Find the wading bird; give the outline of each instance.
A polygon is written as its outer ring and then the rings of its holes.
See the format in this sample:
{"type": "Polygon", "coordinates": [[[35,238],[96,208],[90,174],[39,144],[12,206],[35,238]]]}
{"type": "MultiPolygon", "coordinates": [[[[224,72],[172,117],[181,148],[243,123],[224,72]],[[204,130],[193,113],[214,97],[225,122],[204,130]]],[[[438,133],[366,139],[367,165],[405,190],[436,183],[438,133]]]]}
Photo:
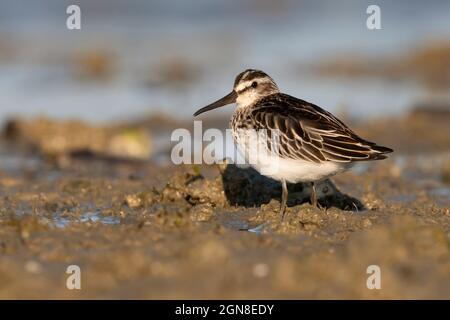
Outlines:
{"type": "Polygon", "coordinates": [[[314,183],[332,176],[348,169],[357,161],[380,160],[385,159],[387,154],[394,150],[363,139],[356,134],[335,116],[316,105],[280,92],[279,88],[272,78],[260,70],[249,69],[242,72],[236,77],[232,92],[217,101],[202,108],[195,112],[194,116],[233,103],[237,105],[231,119],[230,124],[235,142],[246,158],[253,156],[257,160],[249,163],[262,174],[270,177],[281,182],[282,194],[280,209],[280,215],[284,217],[288,195],[287,182],[294,183],[302,182],[311,183],[312,187],[311,196],[311,204],[317,207],[317,198],[314,183]],[[255,134],[263,130],[267,132],[266,139],[256,139],[255,134]]]}

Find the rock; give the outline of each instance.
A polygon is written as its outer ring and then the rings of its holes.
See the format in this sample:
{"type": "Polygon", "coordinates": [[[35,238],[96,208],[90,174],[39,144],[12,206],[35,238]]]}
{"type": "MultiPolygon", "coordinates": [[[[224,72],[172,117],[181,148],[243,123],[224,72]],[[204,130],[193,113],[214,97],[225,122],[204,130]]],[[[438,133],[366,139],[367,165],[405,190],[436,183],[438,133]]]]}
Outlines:
{"type": "Polygon", "coordinates": [[[152,148],[148,133],[143,130],[134,129],[136,130],[126,130],[117,134],[113,135],[109,141],[106,148],[106,152],[112,156],[139,159],[148,159],[152,148]]]}
{"type": "Polygon", "coordinates": [[[47,157],[56,158],[60,158],[66,155],[72,155],[87,154],[94,156],[110,157],[124,159],[147,159],[150,155],[152,150],[150,136],[145,130],[136,128],[123,128],[119,126],[96,126],[90,125],[81,121],[58,121],[45,118],[40,118],[32,120],[25,120],[17,119],[9,121],[4,130],[4,135],[7,139],[23,146],[31,150],[35,150],[47,157]]]}

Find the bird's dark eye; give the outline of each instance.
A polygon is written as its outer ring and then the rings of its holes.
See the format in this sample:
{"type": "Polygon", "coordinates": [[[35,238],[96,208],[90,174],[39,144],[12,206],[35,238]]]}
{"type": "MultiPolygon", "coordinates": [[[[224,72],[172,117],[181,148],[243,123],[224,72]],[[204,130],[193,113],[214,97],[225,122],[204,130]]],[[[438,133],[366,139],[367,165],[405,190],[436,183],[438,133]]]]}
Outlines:
{"type": "Polygon", "coordinates": [[[257,86],[257,82],[255,81],[253,82],[252,82],[251,86],[252,88],[256,88],[257,86]]]}

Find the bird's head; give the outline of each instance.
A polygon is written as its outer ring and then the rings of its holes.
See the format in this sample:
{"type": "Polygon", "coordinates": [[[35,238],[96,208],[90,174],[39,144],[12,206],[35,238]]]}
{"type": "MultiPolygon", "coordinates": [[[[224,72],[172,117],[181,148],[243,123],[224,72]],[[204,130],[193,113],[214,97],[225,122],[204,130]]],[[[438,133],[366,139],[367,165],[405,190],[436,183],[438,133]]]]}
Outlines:
{"type": "Polygon", "coordinates": [[[193,115],[196,116],[207,111],[215,109],[235,102],[240,107],[246,107],[267,96],[279,92],[278,87],[272,78],[263,71],[251,69],[247,69],[239,74],[235,79],[233,90],[226,96],[200,109],[193,115]]]}

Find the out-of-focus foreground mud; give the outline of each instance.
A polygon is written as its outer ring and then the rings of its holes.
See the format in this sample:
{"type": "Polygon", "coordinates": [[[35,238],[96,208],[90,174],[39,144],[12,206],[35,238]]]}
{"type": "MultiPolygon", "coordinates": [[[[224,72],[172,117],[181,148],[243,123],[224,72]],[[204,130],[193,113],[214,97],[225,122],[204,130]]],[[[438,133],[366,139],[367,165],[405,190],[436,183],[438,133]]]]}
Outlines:
{"type": "MultiPolygon", "coordinates": [[[[137,157],[116,157],[110,148],[112,136],[121,137],[121,130],[108,128],[99,140],[88,138],[69,145],[64,138],[48,143],[57,131],[61,137],[67,135],[54,124],[41,127],[34,122],[10,124],[0,153],[0,298],[355,298],[450,298],[450,130],[448,113],[436,114],[418,110],[404,117],[353,124],[356,131],[366,138],[394,148],[396,152],[387,160],[359,166],[320,185],[319,190],[321,209],[312,207],[308,202],[308,186],[291,185],[287,217],[282,223],[278,215],[280,191],[279,184],[260,176],[250,169],[245,170],[230,166],[165,166],[137,157]],[[81,290],[67,290],[65,270],[70,264],[81,267],[81,290]],[[381,267],[381,290],[369,290],[366,285],[370,264],[381,267]],[[40,132],[49,127],[52,134],[40,132]]],[[[150,142],[138,137],[143,149],[149,153],[150,142]]]]}

